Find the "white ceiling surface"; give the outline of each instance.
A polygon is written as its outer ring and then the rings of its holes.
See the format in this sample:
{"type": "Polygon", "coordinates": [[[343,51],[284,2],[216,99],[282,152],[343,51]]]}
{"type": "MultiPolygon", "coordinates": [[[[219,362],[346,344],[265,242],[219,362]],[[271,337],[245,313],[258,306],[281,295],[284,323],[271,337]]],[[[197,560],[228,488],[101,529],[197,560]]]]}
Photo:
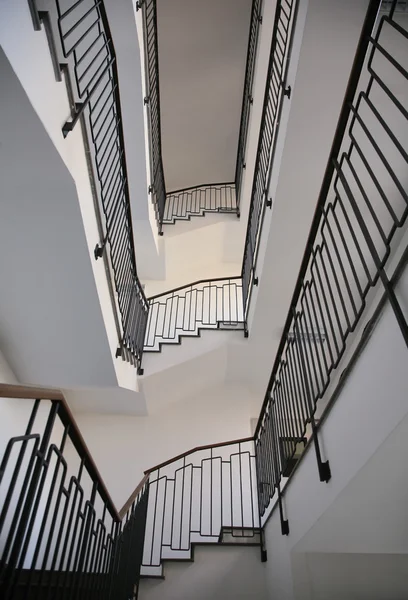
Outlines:
{"type": "Polygon", "coordinates": [[[2,284],[0,299],[0,345],[11,367],[20,381],[55,386],[84,385],[115,386],[117,381],[94,278],[75,186],[72,178],[34,110],[4,53],[0,50],[0,76],[2,84],[0,98],[0,128],[1,132],[0,161],[1,200],[0,209],[0,277],[2,284]]]}
{"type": "Polygon", "coordinates": [[[147,412],[145,398],[144,394],[124,388],[116,387],[110,388],[92,388],[70,389],[63,390],[64,396],[73,413],[77,414],[84,413],[97,413],[105,415],[119,415],[146,416],[147,412]]]}
{"type": "Polygon", "coordinates": [[[157,0],[162,146],[163,161],[167,191],[205,184],[234,181],[235,170],[250,19],[252,0],[157,0]]]}

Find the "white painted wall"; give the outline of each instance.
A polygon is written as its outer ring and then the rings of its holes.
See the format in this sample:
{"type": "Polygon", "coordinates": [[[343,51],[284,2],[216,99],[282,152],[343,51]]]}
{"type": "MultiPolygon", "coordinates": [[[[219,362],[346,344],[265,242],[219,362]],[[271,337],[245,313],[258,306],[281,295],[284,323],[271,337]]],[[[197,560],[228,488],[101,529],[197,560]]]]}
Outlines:
{"type": "MultiPolygon", "coordinates": [[[[332,478],[327,485],[319,481],[314,450],[310,448],[285,491],[284,507],[289,520],[290,536],[281,536],[278,510],[274,512],[266,528],[266,542],[268,551],[267,578],[270,597],[278,597],[283,600],[298,597],[307,598],[303,586],[301,596],[294,596],[292,569],[299,567],[294,562],[294,553],[320,550],[350,552],[406,552],[406,537],[400,533],[402,519],[396,507],[405,507],[408,487],[403,467],[398,468],[398,463],[406,454],[400,444],[406,444],[408,419],[407,384],[406,379],[407,349],[391,310],[388,305],[324,424],[319,437],[323,456],[330,460],[332,478]],[[310,529],[345,494],[335,520],[328,518],[324,537],[314,538],[315,545],[309,546],[307,542],[310,529]],[[362,484],[357,495],[352,494],[353,504],[349,503],[352,486],[362,484]],[[353,534],[351,526],[355,514],[353,534]],[[394,438],[394,432],[398,432],[398,438],[394,438]],[[368,476],[368,467],[373,475],[368,476]],[[370,467],[371,460],[377,461],[370,467]],[[385,509],[390,509],[385,517],[385,509]]],[[[408,275],[406,271],[404,279],[398,287],[399,294],[403,296],[408,275]]]]}
{"type": "Polygon", "coordinates": [[[145,417],[91,414],[76,414],[78,425],[116,504],[121,507],[142,477],[144,470],[197,446],[246,437],[250,435],[248,392],[240,387],[229,387],[221,386],[207,389],[198,394],[173,403],[156,414],[145,417]]]}
{"type": "MultiPolygon", "coordinates": [[[[86,238],[75,183],[32,107],[5,55],[1,53],[1,74],[4,92],[1,96],[1,182],[3,198],[0,223],[1,256],[0,269],[2,282],[7,282],[0,297],[0,326],[2,349],[16,374],[21,381],[54,385],[117,385],[118,381],[134,389],[136,384],[135,370],[125,363],[114,358],[114,351],[117,346],[117,337],[103,264],[91,262],[90,245],[98,237],[86,238]],[[98,294],[94,273],[102,287],[101,295],[98,294]]],[[[89,187],[86,171],[82,171],[81,182],[89,187]]],[[[87,202],[93,203],[89,193],[87,202]]]]}
{"type": "Polygon", "coordinates": [[[251,0],[224,0],[221,4],[216,0],[208,0],[204,3],[199,0],[174,0],[170,3],[165,0],[157,0],[157,11],[163,163],[167,191],[171,191],[204,184],[230,182],[234,180],[242,100],[251,9],[251,0]]]}
{"type": "Polygon", "coordinates": [[[193,598],[197,600],[207,600],[211,598],[215,600],[246,600],[250,599],[263,600],[268,599],[265,583],[265,568],[260,559],[260,550],[256,547],[230,547],[210,545],[209,547],[196,547],[194,553],[195,563],[169,563],[165,566],[165,581],[141,580],[139,595],[140,600],[189,600],[193,598]]]}
{"type": "MultiPolygon", "coordinates": [[[[47,364],[44,370],[36,369],[34,363],[26,369],[22,379],[58,385],[96,384],[99,378],[93,379],[92,368],[88,366],[87,374],[64,376],[64,369],[70,366],[74,356],[79,358],[80,341],[74,340],[76,326],[89,339],[93,339],[94,359],[105,378],[99,379],[99,384],[112,385],[119,384],[134,390],[136,386],[136,371],[128,364],[115,358],[118,338],[103,261],[94,261],[93,250],[99,238],[81,131],[78,125],[65,140],[60,129],[70,113],[65,82],[55,82],[48,45],[44,31],[34,32],[27,1],[23,0],[6,1],[0,6],[0,42],[2,49],[2,78],[7,94],[2,95],[3,104],[1,113],[3,189],[10,199],[3,207],[10,212],[1,219],[8,236],[1,236],[8,248],[15,247],[19,252],[2,252],[5,262],[2,277],[12,279],[5,269],[11,269],[12,274],[27,271],[36,282],[48,271],[47,285],[51,285],[51,263],[62,281],[60,289],[61,297],[51,297],[59,287],[55,280],[50,295],[44,286],[39,288],[49,301],[41,302],[37,292],[36,300],[43,311],[45,319],[57,311],[63,316],[85,313],[87,326],[79,326],[79,322],[69,325],[67,319],[60,319],[59,327],[53,327],[53,336],[47,337],[37,314],[30,319],[31,333],[37,340],[42,338],[46,354],[39,352],[32,358],[40,360],[58,345],[55,338],[64,338],[65,346],[70,358],[59,360],[58,365],[47,364]],[[85,311],[84,299],[79,297],[87,288],[92,309],[85,311]],[[36,262],[36,268],[43,270],[41,277],[26,261],[27,252],[36,262]],[[28,229],[24,231],[21,215],[25,215],[28,229]],[[74,294],[82,308],[75,308],[74,294]],[[70,283],[67,272],[76,278],[70,283]],[[78,264],[73,259],[77,252],[78,264]],[[19,266],[17,258],[24,263],[19,266]]],[[[3,333],[5,347],[9,344],[16,346],[24,336],[24,330],[16,340],[18,328],[13,328],[13,333],[3,333]]],[[[14,294],[21,302],[30,287],[30,280],[16,282],[24,286],[24,293],[14,289],[14,294]]],[[[15,368],[20,362],[19,351],[13,347],[14,356],[9,358],[15,368]]],[[[37,285],[31,285],[31,290],[37,289],[37,285]]]]}
{"type": "MultiPolygon", "coordinates": [[[[346,599],[361,600],[405,600],[408,583],[408,556],[395,554],[374,554],[366,553],[340,554],[308,553],[305,557],[309,578],[310,589],[314,600],[342,600],[346,599]]],[[[299,599],[308,598],[307,594],[309,590],[303,585],[299,592],[299,599]]]]}

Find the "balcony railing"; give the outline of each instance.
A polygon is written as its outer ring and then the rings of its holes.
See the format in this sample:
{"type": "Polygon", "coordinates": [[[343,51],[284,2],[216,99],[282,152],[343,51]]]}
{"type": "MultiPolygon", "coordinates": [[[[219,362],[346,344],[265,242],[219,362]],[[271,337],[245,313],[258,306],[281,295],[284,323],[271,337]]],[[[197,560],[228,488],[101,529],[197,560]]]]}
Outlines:
{"type": "Polygon", "coordinates": [[[206,212],[231,213],[240,215],[240,197],[246,149],[250,111],[253,100],[252,93],[260,23],[261,19],[262,0],[253,0],[252,6],[246,65],[235,177],[235,181],[231,183],[209,184],[196,186],[192,188],[168,192],[166,188],[162,157],[158,41],[157,12],[156,0],[137,0],[136,5],[137,11],[142,10],[144,38],[144,47],[146,82],[146,94],[145,101],[149,130],[149,145],[151,180],[149,188],[155,209],[159,233],[162,234],[162,224],[174,224],[177,219],[185,220],[195,216],[203,216],[206,212]]]}
{"type": "Polygon", "coordinates": [[[267,79],[258,144],[252,188],[242,268],[243,296],[246,318],[248,314],[253,285],[258,285],[258,278],[256,272],[259,245],[266,208],[272,206],[272,200],[268,198],[268,192],[274,161],[275,150],[279,129],[280,117],[285,100],[290,98],[291,90],[286,83],[290,61],[291,49],[295,32],[298,0],[278,0],[276,8],[275,19],[267,75],[267,79]]]}
{"type": "Polygon", "coordinates": [[[44,23],[49,40],[51,53],[57,76],[59,67],[63,71],[71,103],[71,115],[62,128],[63,135],[67,136],[79,122],[82,129],[101,240],[95,249],[95,258],[104,257],[108,276],[108,284],[115,283],[112,298],[114,309],[118,314],[119,354],[136,365],[140,371],[148,309],[148,305],[137,274],[121,110],[116,55],[103,0],[79,0],[74,3],[64,0],[58,0],[47,4],[47,11],[38,11],[35,0],[29,0],[34,22],[44,23]]]}
{"type": "Polygon", "coordinates": [[[246,159],[247,141],[251,108],[253,101],[253,88],[258,42],[260,26],[262,22],[262,12],[263,0],[253,0],[252,7],[250,29],[248,44],[246,70],[244,84],[240,129],[237,156],[235,176],[235,182],[238,213],[240,208],[242,187],[243,172],[246,167],[246,159]]]}
{"type": "Polygon", "coordinates": [[[113,503],[62,395],[55,391],[1,384],[0,398],[8,398],[15,416],[11,428],[19,424],[5,447],[0,467],[0,593],[2,600],[20,598],[52,598],[58,600],[77,597],[91,599],[122,600],[137,599],[144,540],[149,488],[146,476],[119,513],[113,503]]]}
{"type": "Polygon", "coordinates": [[[399,17],[395,9],[398,2],[388,3],[376,21],[381,1],[371,0],[368,10],[318,201],[317,207],[283,333],[270,378],[255,435],[261,517],[265,514],[276,491],[281,512],[283,534],[288,532],[287,520],[283,518],[281,498],[281,482],[300,446],[304,444],[307,428],[312,434],[321,481],[328,481],[331,476],[329,462],[322,457],[317,434],[316,412],[323,397],[340,366],[346,366],[341,360],[350,345],[353,333],[363,318],[367,319],[367,309],[375,297],[375,292],[383,292],[393,310],[403,336],[408,346],[408,326],[394,291],[396,262],[406,253],[406,242],[402,236],[406,229],[408,210],[407,177],[408,149],[408,113],[406,109],[408,74],[405,63],[408,52],[408,22],[405,16],[399,17]]]}
{"type": "Polygon", "coordinates": [[[247,331],[243,313],[242,292],[242,282],[239,278],[224,278],[209,280],[202,280],[149,298],[149,313],[145,341],[145,351],[159,352],[163,344],[179,344],[182,337],[198,336],[202,330],[209,329],[218,330],[222,329],[247,331]]]}
{"type": "Polygon", "coordinates": [[[230,184],[210,185],[189,188],[168,193],[166,199],[166,203],[163,220],[164,224],[174,224],[176,220],[190,220],[192,216],[203,216],[207,213],[211,212],[224,213],[232,213],[236,214],[238,210],[235,183],[230,184]]]}

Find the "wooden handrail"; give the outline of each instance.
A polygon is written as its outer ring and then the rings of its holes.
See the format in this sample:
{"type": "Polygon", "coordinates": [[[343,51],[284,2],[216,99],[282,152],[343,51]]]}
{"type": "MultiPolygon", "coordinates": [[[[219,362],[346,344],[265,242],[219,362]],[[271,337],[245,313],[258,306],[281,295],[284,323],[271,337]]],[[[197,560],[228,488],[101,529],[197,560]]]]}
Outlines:
{"type": "Polygon", "coordinates": [[[169,290],[149,297],[147,300],[150,302],[164,296],[170,295],[176,292],[201,284],[206,283],[210,283],[226,281],[233,281],[237,280],[242,279],[241,275],[230,277],[223,277],[208,279],[203,279],[192,282],[169,290]]]}
{"type": "Polygon", "coordinates": [[[36,386],[18,385],[0,383],[0,396],[5,398],[34,399],[54,400],[64,402],[65,400],[61,390],[56,389],[44,388],[36,386]]]}
{"type": "Polygon", "coordinates": [[[221,447],[236,444],[252,441],[255,440],[253,436],[249,437],[223,442],[201,446],[196,447],[189,450],[168,460],[161,463],[145,471],[145,475],[148,475],[155,471],[176,461],[196,452],[208,449],[221,447]]]}
{"type": "Polygon", "coordinates": [[[70,425],[69,435],[73,443],[79,454],[85,456],[87,468],[91,476],[98,481],[98,488],[101,495],[107,503],[112,514],[119,521],[121,521],[141,490],[148,480],[148,475],[144,476],[123,506],[120,510],[118,510],[93,459],[88,447],[61,390],[23,385],[4,384],[0,383],[0,398],[31,399],[49,400],[59,402],[62,408],[58,412],[59,417],[65,426],[70,425]]]}

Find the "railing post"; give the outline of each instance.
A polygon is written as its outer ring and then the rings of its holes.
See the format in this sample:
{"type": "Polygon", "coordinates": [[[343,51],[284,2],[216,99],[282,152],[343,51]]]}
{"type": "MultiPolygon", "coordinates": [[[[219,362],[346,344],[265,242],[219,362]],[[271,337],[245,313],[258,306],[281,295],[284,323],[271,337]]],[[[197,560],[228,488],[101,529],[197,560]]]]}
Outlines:
{"type": "Polygon", "coordinates": [[[289,536],[289,520],[284,518],[282,495],[280,486],[281,472],[279,456],[279,434],[274,412],[274,404],[272,396],[270,400],[269,416],[271,421],[272,437],[272,449],[273,455],[272,459],[275,464],[275,473],[277,476],[277,481],[274,483],[277,490],[278,496],[279,513],[280,515],[281,531],[282,535],[289,536]]]}
{"type": "Polygon", "coordinates": [[[302,345],[302,340],[299,329],[297,315],[295,307],[293,307],[292,311],[295,330],[294,345],[299,351],[301,371],[301,375],[304,382],[305,394],[309,411],[309,417],[312,429],[312,433],[318,467],[320,480],[327,483],[331,477],[331,473],[329,461],[327,460],[323,462],[322,460],[319,442],[317,434],[317,428],[314,416],[313,402],[310,388],[310,384],[306,368],[306,362],[302,345]]]}
{"type": "Polygon", "coordinates": [[[13,543],[8,562],[4,580],[5,600],[12,599],[19,574],[23,566],[29,545],[34,524],[35,515],[38,509],[40,498],[36,497],[42,470],[44,466],[45,458],[50,441],[59,406],[59,401],[52,401],[52,403],[42,438],[40,446],[36,454],[36,462],[30,482],[25,501],[14,538],[13,543]]]}

